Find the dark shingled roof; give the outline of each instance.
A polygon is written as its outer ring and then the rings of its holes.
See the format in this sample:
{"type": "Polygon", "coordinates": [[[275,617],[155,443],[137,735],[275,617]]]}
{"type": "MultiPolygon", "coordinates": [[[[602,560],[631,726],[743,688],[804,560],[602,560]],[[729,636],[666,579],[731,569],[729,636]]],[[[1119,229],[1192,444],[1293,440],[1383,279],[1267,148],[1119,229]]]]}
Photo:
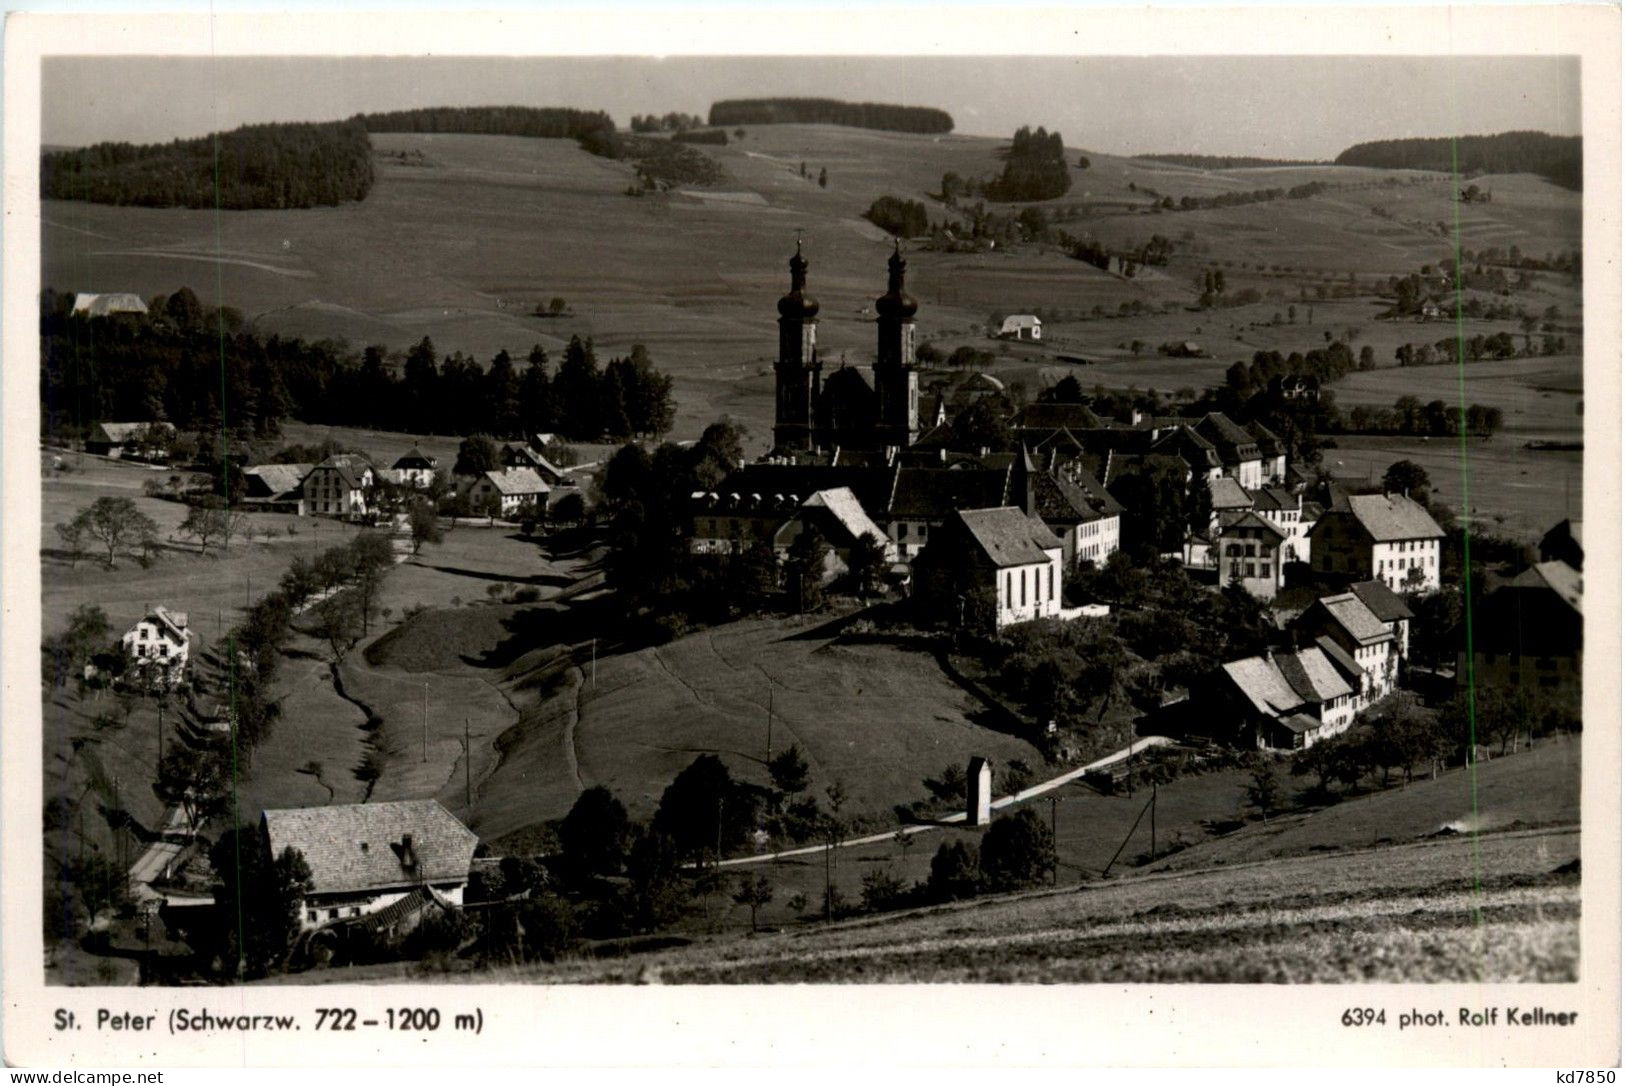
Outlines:
{"type": "Polygon", "coordinates": [[[1285,446],[1283,441],[1272,431],[1259,422],[1253,421],[1247,424],[1246,428],[1253,437],[1262,453],[1272,457],[1285,454],[1285,446]]]}
{"type": "Polygon", "coordinates": [[[467,879],[478,837],[434,799],[286,809],[266,809],[262,816],[273,856],[290,847],[302,852],[311,872],[313,893],[356,893],[431,882],[460,882],[467,879]],[[411,852],[406,855],[402,839],[410,834],[411,852]]]}
{"type": "Polygon", "coordinates": [[[336,471],[346,486],[352,488],[362,488],[364,474],[373,468],[371,462],[361,454],[344,453],[333,455],[316,466],[312,471],[331,469],[336,471]]]}
{"type": "Polygon", "coordinates": [[[1007,507],[963,510],[956,514],[964,527],[992,564],[999,568],[1048,562],[1047,549],[1059,549],[1062,543],[1045,526],[1017,508],[1007,507]]]}
{"type": "Polygon", "coordinates": [[[1249,510],[1255,507],[1255,501],[1235,478],[1228,476],[1222,476],[1209,481],[1211,508],[1215,510],[1235,509],[1249,510]]]}
{"type": "Polygon", "coordinates": [[[970,468],[905,468],[897,470],[896,481],[885,509],[887,518],[935,519],[948,517],[956,510],[989,508],[1003,505],[1008,497],[1009,470],[970,468]]]}
{"type": "Polygon", "coordinates": [[[1276,524],[1249,510],[1238,513],[1234,512],[1220,515],[1220,535],[1238,528],[1264,528],[1283,541],[1288,534],[1276,524]]]}
{"type": "Polygon", "coordinates": [[[1312,613],[1316,608],[1323,610],[1359,644],[1372,644],[1393,640],[1394,634],[1354,593],[1349,592],[1320,598],[1308,613],[1312,613]]]}
{"type": "Polygon", "coordinates": [[[1252,508],[1257,511],[1275,512],[1289,510],[1301,510],[1301,498],[1284,487],[1271,486],[1250,492],[1252,500],[1252,508]]]}
{"type": "Polygon", "coordinates": [[[1223,466],[1219,452],[1207,438],[1188,425],[1180,425],[1151,445],[1151,454],[1179,457],[1189,465],[1200,468],[1204,471],[1223,466]]]}
{"type": "Polygon", "coordinates": [[[1378,579],[1352,583],[1348,589],[1381,621],[1385,623],[1414,618],[1413,614],[1402,599],[1378,579]]]}
{"type": "Polygon", "coordinates": [[[895,469],[851,465],[834,466],[819,464],[751,464],[732,472],[713,489],[721,498],[736,492],[746,500],[752,493],[768,498],[775,494],[796,495],[798,504],[819,491],[848,487],[872,515],[878,510],[884,509],[896,475],[895,469]]]}
{"type": "Polygon", "coordinates": [[[434,469],[437,463],[436,458],[423,453],[419,447],[414,446],[399,457],[392,466],[395,469],[434,469]]]}
{"type": "Polygon", "coordinates": [[[1315,638],[1315,645],[1321,649],[1347,680],[1353,683],[1359,682],[1363,673],[1359,664],[1333,639],[1325,634],[1315,638]]]}

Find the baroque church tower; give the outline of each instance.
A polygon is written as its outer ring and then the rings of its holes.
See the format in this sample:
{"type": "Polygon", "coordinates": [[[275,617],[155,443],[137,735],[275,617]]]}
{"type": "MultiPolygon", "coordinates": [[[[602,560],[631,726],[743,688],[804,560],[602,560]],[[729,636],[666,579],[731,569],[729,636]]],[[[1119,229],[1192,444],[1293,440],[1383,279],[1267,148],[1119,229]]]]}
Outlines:
{"type": "Polygon", "coordinates": [[[913,444],[919,436],[918,393],[915,352],[915,315],[919,304],[904,291],[905,262],[896,243],[888,265],[888,290],[875,303],[878,339],[876,360],[873,369],[878,405],[877,437],[881,446],[903,448],[913,444]]]}
{"type": "Polygon", "coordinates": [[[790,259],[791,289],[778,303],[780,332],[779,354],[775,369],[776,392],[774,440],[778,448],[804,450],[815,448],[816,413],[821,391],[821,363],[817,356],[816,329],[819,306],[816,300],[806,293],[807,264],[798,241],[795,255],[790,259]]]}

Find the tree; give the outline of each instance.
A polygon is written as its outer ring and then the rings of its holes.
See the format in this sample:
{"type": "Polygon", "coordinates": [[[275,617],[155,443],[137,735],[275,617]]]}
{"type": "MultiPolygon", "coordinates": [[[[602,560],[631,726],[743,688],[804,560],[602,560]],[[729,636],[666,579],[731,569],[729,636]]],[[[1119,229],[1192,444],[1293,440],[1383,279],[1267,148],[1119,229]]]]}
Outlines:
{"type": "Polygon", "coordinates": [[[815,610],[823,603],[823,575],[829,547],[816,527],[810,524],[789,546],[786,567],[789,590],[796,599],[799,611],[815,610]]]}
{"type": "Polygon", "coordinates": [[[101,497],[75,517],[75,526],[83,536],[97,541],[107,548],[107,567],[114,568],[118,550],[138,544],[146,548],[156,541],[158,529],[156,522],[138,509],[133,499],[118,497],[101,497]]]}
{"type": "Polygon", "coordinates": [[[768,768],[775,787],[784,794],[791,795],[804,791],[809,785],[809,766],[796,744],[792,745],[769,761],[768,768]]]}
{"type": "Polygon", "coordinates": [[[707,754],[699,756],[675,778],[663,793],[653,821],[654,830],[669,837],[681,854],[697,858],[709,854],[718,859],[717,850],[725,852],[743,842],[748,829],[747,806],[727,769],[718,756],[707,754]]]}
{"type": "Polygon", "coordinates": [[[980,864],[976,846],[958,840],[941,844],[932,859],[926,892],[933,900],[941,902],[972,897],[978,892],[980,877],[980,864]]]}
{"type": "Polygon", "coordinates": [[[1037,885],[1047,879],[1056,862],[1054,839],[1048,826],[1031,808],[1023,808],[1014,815],[999,819],[990,826],[981,844],[980,869],[985,883],[995,891],[1015,890],[1037,885]]]}
{"type": "Polygon", "coordinates": [[[1284,798],[1284,791],[1273,761],[1261,758],[1253,766],[1246,789],[1247,804],[1257,810],[1266,818],[1280,809],[1284,798]]]}
{"type": "Polygon", "coordinates": [[[159,764],[153,792],[167,805],[181,807],[193,832],[208,818],[224,810],[230,780],[228,768],[222,756],[213,749],[196,749],[184,743],[174,743],[169,746],[159,764]]]}
{"type": "Polygon", "coordinates": [[[180,533],[197,540],[200,546],[200,555],[206,555],[210,541],[219,540],[223,546],[229,543],[229,537],[241,525],[242,519],[240,515],[234,515],[219,498],[211,498],[191,507],[188,514],[179,527],[180,533]]]}
{"type": "Polygon", "coordinates": [[[305,895],[314,888],[310,869],[301,852],[288,847],[273,858],[268,839],[258,826],[240,825],[225,833],[208,853],[217,879],[214,892],[217,912],[223,918],[221,956],[227,968],[240,978],[263,976],[280,968],[300,931],[299,917],[305,895]]]}
{"type": "Polygon", "coordinates": [[[856,540],[849,554],[848,568],[851,579],[860,597],[867,598],[884,568],[884,549],[879,539],[869,535],[862,535],[856,540]]]}
{"type": "Polygon", "coordinates": [[[742,876],[732,898],[736,904],[747,906],[750,911],[751,930],[754,934],[757,930],[757,910],[773,901],[773,887],[765,875],[758,876],[754,879],[748,876],[742,876]]]}
{"type": "Polygon", "coordinates": [[[443,532],[440,526],[438,512],[427,498],[414,501],[409,511],[409,521],[413,556],[417,556],[425,543],[439,544],[443,538],[443,532]]]}
{"type": "Polygon", "coordinates": [[[637,834],[629,850],[626,866],[628,883],[625,894],[625,911],[629,924],[636,930],[648,931],[664,927],[681,917],[686,907],[686,895],[679,873],[679,853],[677,845],[666,834],[650,829],[637,834]]]}
{"type": "Polygon", "coordinates": [[[362,635],[362,622],[358,602],[353,592],[343,591],[324,600],[315,610],[315,620],[313,632],[328,643],[333,662],[339,664],[362,635]]]}
{"type": "Polygon", "coordinates": [[[459,445],[458,454],[453,469],[455,475],[478,476],[488,471],[497,470],[501,467],[495,442],[490,436],[483,434],[474,434],[462,440],[459,445]]]}
{"type": "Polygon", "coordinates": [[[69,558],[71,567],[76,567],[78,560],[83,557],[87,526],[82,517],[76,517],[73,521],[55,524],[55,530],[69,558]]]}
{"type": "Polygon", "coordinates": [[[828,182],[828,173],[827,168],[821,168],[819,172],[818,183],[820,188],[827,188],[828,182]]]}
{"type": "Polygon", "coordinates": [[[105,646],[110,632],[110,625],[104,610],[100,606],[85,604],[78,607],[70,614],[67,627],[62,633],[45,640],[42,645],[48,671],[55,686],[65,685],[69,676],[82,671],[83,665],[105,646]]]}
{"type": "Polygon", "coordinates": [[[1417,463],[1408,459],[1395,462],[1389,466],[1383,477],[1383,484],[1385,491],[1399,493],[1419,498],[1424,504],[1431,489],[1431,482],[1427,471],[1417,463]]]}
{"type": "Polygon", "coordinates": [[[571,874],[580,879],[617,876],[621,872],[630,835],[630,826],[625,807],[606,787],[599,785],[583,791],[559,826],[560,855],[571,874]]]}

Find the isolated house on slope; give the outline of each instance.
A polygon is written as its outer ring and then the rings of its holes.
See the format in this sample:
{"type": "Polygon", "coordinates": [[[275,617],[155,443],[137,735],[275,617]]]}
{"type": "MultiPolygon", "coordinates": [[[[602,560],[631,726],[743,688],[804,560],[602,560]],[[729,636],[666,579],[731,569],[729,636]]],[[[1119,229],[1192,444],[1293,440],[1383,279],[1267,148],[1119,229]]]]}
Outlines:
{"type": "Polygon", "coordinates": [[[414,909],[461,907],[478,837],[434,799],[286,809],[266,809],[261,820],[273,858],[289,847],[301,852],[311,872],[312,889],[305,896],[300,915],[302,928],[308,930],[359,917],[375,917],[389,909],[397,927],[414,909]]]}
{"type": "Polygon", "coordinates": [[[127,672],[141,681],[171,688],[184,681],[189,655],[190,637],[187,614],[160,607],[153,608],[120,638],[127,661],[127,672]]]}
{"type": "Polygon", "coordinates": [[[265,464],[243,468],[242,473],[244,484],[244,501],[267,511],[290,511],[302,516],[306,510],[304,502],[303,481],[315,465],[307,463],[265,464]]]}
{"type": "Polygon", "coordinates": [[[146,422],[105,422],[94,425],[85,438],[85,452],[114,458],[157,459],[165,455],[169,443],[176,434],[175,426],[167,421],[150,421],[146,422]]]}
{"type": "Polygon", "coordinates": [[[399,485],[412,487],[418,489],[426,489],[434,483],[438,465],[438,458],[423,452],[418,446],[414,446],[392,463],[390,471],[394,481],[399,485]]]}
{"type": "Polygon", "coordinates": [[[1310,535],[1311,567],[1318,573],[1361,580],[1377,579],[1394,591],[1436,591],[1440,587],[1442,530],[1423,507],[1404,495],[1353,495],[1346,498],[1346,509],[1336,507],[1321,516],[1310,535]]]}
{"type": "Polygon", "coordinates": [[[1042,321],[1035,315],[1025,314],[1005,316],[998,333],[1001,338],[1011,338],[1019,340],[1037,341],[1042,338],[1042,321]]]}

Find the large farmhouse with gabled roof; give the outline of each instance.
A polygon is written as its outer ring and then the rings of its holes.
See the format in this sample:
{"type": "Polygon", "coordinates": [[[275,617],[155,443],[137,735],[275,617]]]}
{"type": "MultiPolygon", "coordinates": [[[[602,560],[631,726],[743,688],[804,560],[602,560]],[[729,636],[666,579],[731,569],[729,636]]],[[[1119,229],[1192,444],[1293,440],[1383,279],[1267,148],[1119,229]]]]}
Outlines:
{"type": "Polygon", "coordinates": [[[953,620],[982,624],[993,629],[1060,614],[1063,571],[1061,541],[1038,519],[1011,505],[997,508],[957,511],[932,537],[915,562],[915,595],[925,610],[953,620]],[[962,603],[967,611],[958,614],[962,603]]]}
{"type": "Polygon", "coordinates": [[[291,848],[302,854],[311,872],[311,887],[301,906],[300,925],[307,930],[358,918],[371,917],[390,909],[404,914],[403,902],[419,909],[461,907],[478,837],[435,799],[264,810],[261,821],[272,858],[291,848]]]}
{"type": "Polygon", "coordinates": [[[1248,747],[1263,749],[1302,749],[1347,729],[1354,719],[1354,689],[1340,673],[1325,651],[1317,645],[1287,653],[1268,653],[1226,663],[1220,667],[1213,693],[1222,708],[1218,718],[1232,722],[1233,734],[1224,737],[1248,747]]]}
{"type": "Polygon", "coordinates": [[[306,507],[310,513],[348,518],[360,518],[376,511],[375,500],[376,472],[371,462],[364,455],[353,453],[333,454],[317,465],[305,476],[302,486],[306,507]]]}

